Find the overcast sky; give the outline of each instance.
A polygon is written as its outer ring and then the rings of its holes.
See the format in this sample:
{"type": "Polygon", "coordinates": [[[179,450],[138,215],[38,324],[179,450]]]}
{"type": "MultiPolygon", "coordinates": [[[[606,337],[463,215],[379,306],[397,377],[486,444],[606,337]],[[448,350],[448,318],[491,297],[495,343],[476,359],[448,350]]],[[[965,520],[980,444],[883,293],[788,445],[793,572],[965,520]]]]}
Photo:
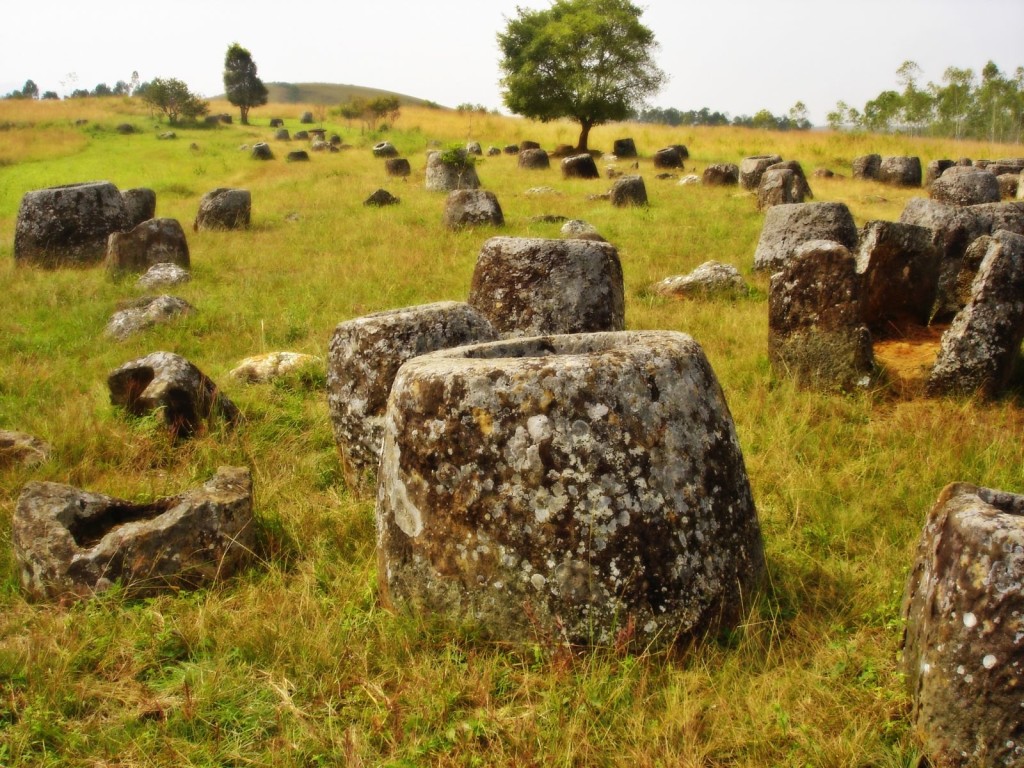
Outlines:
{"type": "MultiPolygon", "coordinates": [[[[205,97],[222,93],[223,58],[228,46],[236,41],[251,51],[263,81],[347,83],[390,90],[453,106],[466,102],[501,109],[496,34],[517,7],[545,8],[548,0],[396,0],[272,3],[202,0],[127,3],[110,0],[48,0],[44,5],[17,0],[5,4],[0,25],[0,94],[19,89],[31,78],[41,89],[61,93],[129,80],[134,70],[144,79],[176,76],[205,97]]],[[[734,115],[751,114],[763,108],[782,115],[799,99],[807,105],[812,121],[820,125],[839,98],[858,108],[883,90],[897,87],[895,71],[905,59],[916,61],[923,70],[922,84],[939,80],[948,65],[979,70],[991,59],[1008,75],[1024,63],[1024,0],[646,0],[643,19],[659,40],[658,62],[671,79],[650,104],[684,110],[705,107],[734,115]]]]}

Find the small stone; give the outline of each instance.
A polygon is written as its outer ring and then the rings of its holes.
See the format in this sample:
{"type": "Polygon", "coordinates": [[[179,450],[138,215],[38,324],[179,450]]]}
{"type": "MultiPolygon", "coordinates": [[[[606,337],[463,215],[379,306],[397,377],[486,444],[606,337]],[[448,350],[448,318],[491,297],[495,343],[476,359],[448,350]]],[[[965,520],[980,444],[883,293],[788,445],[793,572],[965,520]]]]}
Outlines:
{"type": "Polygon", "coordinates": [[[252,384],[257,383],[265,383],[301,370],[317,366],[322,362],[320,358],[311,355],[293,352],[282,351],[262,354],[243,359],[229,374],[232,378],[252,384]]]}
{"type": "Polygon", "coordinates": [[[154,297],[143,297],[130,302],[128,306],[115,313],[106,326],[105,333],[116,340],[122,341],[157,324],[168,323],[180,316],[191,314],[195,311],[189,303],[177,297],[165,295],[154,297]]]}
{"type": "Polygon", "coordinates": [[[662,295],[679,298],[709,298],[713,297],[732,298],[740,298],[749,295],[749,287],[743,279],[738,269],[731,265],[713,261],[703,262],[689,274],[669,277],[652,286],[652,292],[662,295]]]}
{"type": "Polygon", "coordinates": [[[7,430],[0,430],[0,469],[18,465],[25,467],[31,467],[42,463],[49,459],[52,448],[47,442],[37,437],[25,433],[7,430]]]}
{"type": "Polygon", "coordinates": [[[137,287],[144,288],[151,288],[166,285],[175,285],[191,281],[191,271],[173,263],[158,263],[149,268],[136,282],[137,287]]]}

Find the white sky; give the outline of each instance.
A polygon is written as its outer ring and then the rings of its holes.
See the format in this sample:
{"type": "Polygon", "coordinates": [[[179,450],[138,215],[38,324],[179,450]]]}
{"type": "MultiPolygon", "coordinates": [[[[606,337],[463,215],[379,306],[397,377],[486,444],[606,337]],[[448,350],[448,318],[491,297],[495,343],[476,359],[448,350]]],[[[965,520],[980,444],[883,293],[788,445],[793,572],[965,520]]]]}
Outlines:
{"type": "MultiPolygon", "coordinates": [[[[19,88],[31,77],[42,90],[66,91],[129,79],[134,69],[145,79],[176,76],[205,97],[222,93],[223,58],[228,46],[236,41],[251,51],[263,81],[347,83],[396,91],[452,106],[465,102],[501,109],[496,34],[518,6],[544,9],[548,0],[394,0],[279,3],[229,0],[172,0],[168,2],[116,2],[112,0],[50,0],[43,5],[17,0],[6,3],[0,21],[0,94],[19,88]]],[[[1024,62],[1024,0],[640,0],[644,19],[660,43],[658,61],[671,80],[650,102],[654,106],[753,114],[763,107],[782,115],[799,99],[807,105],[813,123],[820,124],[839,98],[858,108],[883,90],[897,87],[895,71],[905,59],[915,60],[923,70],[922,83],[939,82],[947,66],[969,67],[978,72],[990,58],[1008,75],[1024,62]]]]}

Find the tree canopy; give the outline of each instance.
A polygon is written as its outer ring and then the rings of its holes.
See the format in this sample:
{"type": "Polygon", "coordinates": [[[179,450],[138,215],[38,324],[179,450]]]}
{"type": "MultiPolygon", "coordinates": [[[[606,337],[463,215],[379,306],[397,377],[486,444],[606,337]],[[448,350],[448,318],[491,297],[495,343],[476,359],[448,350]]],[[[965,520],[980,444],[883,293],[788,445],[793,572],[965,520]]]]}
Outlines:
{"type": "Polygon", "coordinates": [[[656,64],[653,55],[657,47],[653,32],[640,22],[642,10],[627,0],[557,0],[550,8],[543,10],[517,8],[517,17],[507,20],[506,29],[498,34],[504,103],[512,112],[543,121],[570,118],[582,126],[577,148],[586,152],[590,128],[607,122],[626,119],[663,85],[667,77],[656,64]]]}
{"type": "Polygon", "coordinates": [[[257,68],[250,52],[237,43],[233,43],[228,49],[225,58],[223,77],[226,97],[230,103],[240,109],[240,119],[242,124],[248,124],[248,113],[251,108],[266,104],[268,99],[268,91],[261,79],[257,75],[257,68]]]}
{"type": "Polygon", "coordinates": [[[206,101],[191,92],[183,81],[173,78],[155,78],[137,91],[145,103],[167,116],[169,122],[173,124],[178,122],[181,118],[193,120],[208,113],[209,107],[206,101]]]}
{"type": "Polygon", "coordinates": [[[1003,74],[994,62],[989,61],[981,70],[980,82],[974,70],[949,67],[944,71],[941,83],[930,82],[922,87],[918,82],[922,70],[914,61],[905,61],[896,72],[901,90],[884,90],[858,110],[841,100],[826,117],[831,128],[845,127],[878,132],[902,132],[911,134],[983,139],[995,142],[1020,142],[1024,137],[1024,67],[1018,67],[1012,75],[1003,74]]]}

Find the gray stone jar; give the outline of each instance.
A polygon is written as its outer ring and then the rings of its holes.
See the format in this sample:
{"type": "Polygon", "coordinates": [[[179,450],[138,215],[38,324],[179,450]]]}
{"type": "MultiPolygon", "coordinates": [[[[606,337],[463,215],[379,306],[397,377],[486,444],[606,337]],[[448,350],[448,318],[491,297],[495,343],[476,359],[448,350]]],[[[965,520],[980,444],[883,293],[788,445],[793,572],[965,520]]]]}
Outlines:
{"type": "Polygon", "coordinates": [[[527,338],[460,347],[413,358],[399,369],[389,400],[378,480],[377,521],[380,582],[385,605],[436,615],[444,622],[471,626],[490,637],[526,641],[545,640],[592,646],[632,644],[661,647],[739,621],[765,567],[761,533],[732,419],[715,376],[700,346],[686,334],[667,332],[611,332],[527,338]]]}

